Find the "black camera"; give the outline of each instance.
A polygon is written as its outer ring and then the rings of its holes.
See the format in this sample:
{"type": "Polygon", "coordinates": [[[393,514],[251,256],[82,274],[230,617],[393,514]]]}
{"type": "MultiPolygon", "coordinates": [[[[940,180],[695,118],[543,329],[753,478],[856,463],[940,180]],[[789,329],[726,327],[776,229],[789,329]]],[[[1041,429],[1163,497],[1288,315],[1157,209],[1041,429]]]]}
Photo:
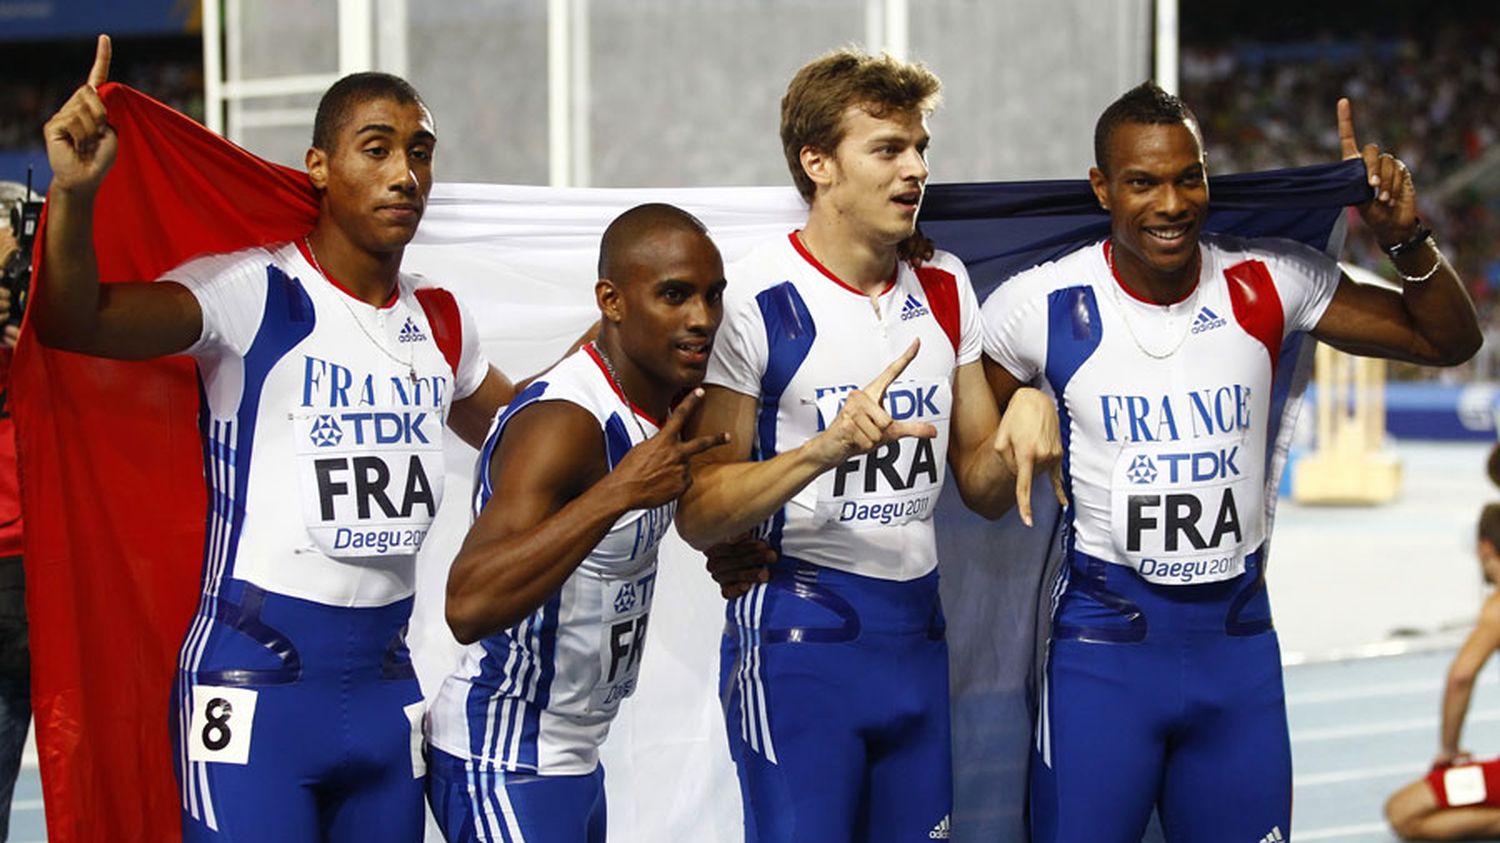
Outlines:
{"type": "Polygon", "coordinates": [[[30,288],[33,249],[43,202],[30,200],[29,189],[28,195],[13,206],[10,212],[10,226],[18,246],[0,268],[0,286],[10,292],[10,307],[9,324],[20,325],[22,320],[30,288]]]}

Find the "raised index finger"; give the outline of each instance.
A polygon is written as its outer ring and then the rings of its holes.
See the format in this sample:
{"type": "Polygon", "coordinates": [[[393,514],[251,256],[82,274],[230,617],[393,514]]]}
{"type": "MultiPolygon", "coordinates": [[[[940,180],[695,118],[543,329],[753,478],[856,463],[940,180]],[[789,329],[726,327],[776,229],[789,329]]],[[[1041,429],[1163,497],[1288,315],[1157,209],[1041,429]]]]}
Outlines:
{"type": "Polygon", "coordinates": [[[890,384],[899,376],[918,353],[920,346],[920,339],[914,339],[905,352],[882,371],[863,391],[867,394],[882,398],[890,384]]]}
{"type": "Polygon", "coordinates": [[[667,419],[660,429],[660,434],[666,436],[675,436],[679,435],[687,417],[691,415],[705,392],[701,387],[696,387],[684,396],[672,410],[667,419]]]}
{"type": "Polygon", "coordinates": [[[1352,119],[1352,110],[1348,98],[1340,98],[1337,103],[1337,118],[1341,149],[1341,153],[1343,160],[1361,157],[1361,152],[1356,140],[1352,119]]]}
{"type": "Polygon", "coordinates": [[[88,76],[86,84],[95,88],[107,82],[108,78],[112,55],[112,44],[109,36],[101,34],[98,38],[95,60],[88,76]]]}

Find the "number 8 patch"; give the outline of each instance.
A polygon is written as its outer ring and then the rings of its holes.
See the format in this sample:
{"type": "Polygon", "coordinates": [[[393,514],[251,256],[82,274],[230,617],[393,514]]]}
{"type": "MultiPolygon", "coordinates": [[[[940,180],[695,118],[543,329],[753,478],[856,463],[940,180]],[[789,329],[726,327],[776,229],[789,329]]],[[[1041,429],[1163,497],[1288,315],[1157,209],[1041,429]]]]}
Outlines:
{"type": "Polygon", "coordinates": [[[248,763],[258,691],[244,688],[211,686],[193,686],[192,691],[193,710],[188,740],[188,756],[190,761],[241,764],[248,763]]]}

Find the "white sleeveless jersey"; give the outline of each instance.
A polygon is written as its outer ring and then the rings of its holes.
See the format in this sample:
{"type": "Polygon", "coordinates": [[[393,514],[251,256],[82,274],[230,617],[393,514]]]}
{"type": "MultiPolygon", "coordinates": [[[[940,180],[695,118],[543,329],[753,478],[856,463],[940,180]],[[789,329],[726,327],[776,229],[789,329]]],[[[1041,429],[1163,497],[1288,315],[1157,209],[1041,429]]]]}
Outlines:
{"type": "Polygon", "coordinates": [[[205,471],[209,474],[210,510],[204,581],[209,596],[228,578],[244,580],[270,592],[343,607],[384,606],[413,594],[416,555],[443,495],[443,430],[452,401],[470,396],[489,371],[471,320],[451,294],[417,276],[401,275],[393,301],[379,308],[357,299],[324,277],[295,243],[195,258],[163,275],[191,290],[203,312],[203,334],[186,352],[197,361],[204,394],[205,471]]]}
{"type": "MultiPolygon", "coordinates": [[[[560,775],[586,774],[598,766],[598,750],[621,703],[635,689],[655,583],[659,542],[672,522],[676,501],[650,510],[633,510],[621,516],[551,598],[519,624],[467,646],[458,669],[444,681],[429,711],[429,741],[444,752],[505,770],[560,775]]],[[[498,418],[481,453],[476,473],[475,516],[488,504],[504,506],[504,489],[492,489],[488,465],[509,420],[518,411],[539,401],[568,401],[592,413],[599,423],[610,471],[635,446],[657,431],[658,425],[624,398],[591,346],[565,358],[529,386],[498,418]]]]}
{"type": "Polygon", "coordinates": [[[905,438],[829,470],[798,493],[762,528],[765,536],[783,555],[862,575],[901,582],[921,577],[937,567],[932,517],[945,474],[955,368],[978,359],[981,348],[978,304],[961,261],[941,251],[916,271],[903,262],[873,309],[869,297],[839,280],[806,251],[795,233],[764,244],[727,269],[726,310],[705,381],[759,399],[752,458],[764,460],[803,444],[834,419],[847,392],[864,387],[920,337],[921,351],[887,392],[884,405],[895,419],[934,423],[939,433],[935,439],[905,438]]]}
{"type": "Polygon", "coordinates": [[[1172,585],[1214,582],[1237,576],[1266,537],[1268,436],[1279,401],[1271,391],[1285,338],[1314,328],[1332,298],[1342,273],[1331,258],[1293,241],[1203,236],[1202,267],[1199,284],[1183,301],[1165,306],[1136,299],[1112,273],[1106,241],[1021,273],[997,287],[984,304],[984,352],[1023,382],[1038,382],[1059,403],[1074,550],[1111,563],[1129,566],[1150,582],[1172,585]]]}

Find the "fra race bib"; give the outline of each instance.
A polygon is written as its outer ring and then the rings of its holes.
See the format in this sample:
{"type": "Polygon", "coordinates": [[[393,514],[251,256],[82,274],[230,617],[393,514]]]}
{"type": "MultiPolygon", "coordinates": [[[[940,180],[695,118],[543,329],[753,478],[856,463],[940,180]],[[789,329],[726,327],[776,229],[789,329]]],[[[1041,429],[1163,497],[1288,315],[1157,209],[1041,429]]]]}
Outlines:
{"type": "MultiPolygon", "coordinates": [[[[938,428],[938,436],[931,439],[906,437],[850,459],[819,476],[816,485],[815,519],[821,523],[834,523],[856,530],[898,525],[931,516],[945,476],[948,427],[952,402],[951,383],[945,379],[933,381],[909,380],[894,382],[887,391],[883,405],[895,421],[930,422],[938,428]]],[[[848,392],[818,394],[816,401],[822,429],[836,417],[848,392]]]]}
{"type": "Polygon", "coordinates": [[[419,550],[441,501],[443,486],[442,418],[438,410],[396,406],[303,412],[291,415],[305,526],[316,545],[329,557],[346,558],[409,555],[419,550]]]}
{"type": "Polygon", "coordinates": [[[605,579],[600,582],[602,605],[600,631],[602,637],[599,648],[601,663],[600,680],[590,694],[590,708],[597,710],[612,710],[635,691],[643,651],[656,575],[656,565],[650,564],[642,573],[623,579],[605,579]]]}
{"type": "Polygon", "coordinates": [[[1184,585],[1227,580],[1244,572],[1246,556],[1261,544],[1261,474],[1238,440],[1188,445],[1178,442],[1132,444],[1121,450],[1112,475],[1111,537],[1117,557],[1131,566],[1147,581],[1167,585],[1184,585]]]}

